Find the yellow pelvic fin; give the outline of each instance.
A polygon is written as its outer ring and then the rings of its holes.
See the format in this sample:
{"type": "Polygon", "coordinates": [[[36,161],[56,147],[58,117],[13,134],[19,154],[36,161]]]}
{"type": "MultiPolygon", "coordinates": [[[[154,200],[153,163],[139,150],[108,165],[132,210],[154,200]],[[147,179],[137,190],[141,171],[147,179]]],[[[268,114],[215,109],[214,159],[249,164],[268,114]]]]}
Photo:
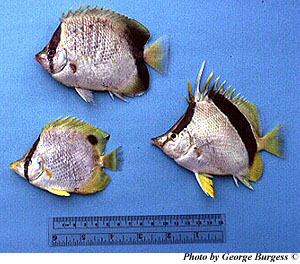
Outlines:
{"type": "Polygon", "coordinates": [[[155,43],[148,47],[144,50],[144,59],[146,63],[156,70],[162,73],[166,72],[168,67],[169,51],[169,42],[167,36],[162,36],[164,37],[159,38],[155,43]]]}
{"type": "Polygon", "coordinates": [[[264,163],[262,158],[262,154],[261,152],[257,152],[254,158],[253,164],[252,165],[249,170],[249,174],[247,176],[248,179],[255,182],[260,180],[262,177],[264,169],[264,163]]]}
{"type": "Polygon", "coordinates": [[[69,193],[65,191],[47,188],[46,190],[49,191],[49,192],[59,196],[70,196],[70,193],[69,193]]]}
{"type": "Polygon", "coordinates": [[[101,157],[103,163],[103,167],[107,168],[111,170],[116,171],[121,169],[121,167],[123,160],[123,154],[122,149],[123,148],[119,147],[118,148],[114,150],[110,153],[106,155],[101,157]]]}
{"type": "Polygon", "coordinates": [[[109,184],[111,181],[110,175],[106,173],[103,169],[98,166],[94,168],[93,174],[90,181],[85,185],[75,192],[77,193],[84,194],[88,194],[93,193],[104,190],[109,184]]]}
{"type": "Polygon", "coordinates": [[[265,150],[279,157],[283,157],[283,142],[281,125],[278,125],[270,132],[262,138],[259,139],[259,150],[265,150]]]}
{"type": "Polygon", "coordinates": [[[209,197],[215,198],[214,195],[213,182],[210,178],[212,178],[212,176],[205,174],[195,173],[195,176],[200,186],[206,195],[211,196],[209,197]]]}

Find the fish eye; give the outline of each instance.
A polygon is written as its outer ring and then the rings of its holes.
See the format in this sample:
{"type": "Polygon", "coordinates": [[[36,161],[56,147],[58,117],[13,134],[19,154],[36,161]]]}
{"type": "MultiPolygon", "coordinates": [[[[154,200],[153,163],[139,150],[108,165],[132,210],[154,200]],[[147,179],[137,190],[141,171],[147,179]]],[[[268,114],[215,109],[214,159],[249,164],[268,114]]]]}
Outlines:
{"type": "Polygon", "coordinates": [[[175,133],[171,133],[170,136],[171,139],[174,140],[176,139],[178,135],[175,133]]]}
{"type": "Polygon", "coordinates": [[[56,52],[54,52],[56,51],[52,49],[48,49],[47,52],[47,56],[51,58],[53,58],[54,57],[56,52]]]}

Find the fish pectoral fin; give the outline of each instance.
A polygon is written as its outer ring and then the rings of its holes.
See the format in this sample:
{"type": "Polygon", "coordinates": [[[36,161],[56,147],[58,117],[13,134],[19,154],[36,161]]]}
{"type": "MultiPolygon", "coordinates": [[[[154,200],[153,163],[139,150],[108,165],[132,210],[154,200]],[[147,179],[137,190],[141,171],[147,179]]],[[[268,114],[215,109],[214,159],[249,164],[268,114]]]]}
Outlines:
{"type": "Polygon", "coordinates": [[[49,191],[49,192],[59,196],[70,196],[70,193],[69,193],[65,191],[47,188],[46,190],[49,191]]]}
{"type": "Polygon", "coordinates": [[[206,195],[211,197],[214,198],[214,190],[212,186],[213,186],[213,181],[211,180],[212,176],[205,174],[195,173],[195,176],[200,186],[206,195]]]}
{"type": "Polygon", "coordinates": [[[80,96],[83,100],[89,103],[95,104],[93,93],[93,92],[87,89],[77,88],[75,88],[75,89],[80,96]]]}
{"type": "Polygon", "coordinates": [[[51,171],[46,169],[45,163],[43,157],[41,157],[42,171],[45,172],[46,172],[46,173],[49,177],[51,180],[52,176],[53,176],[51,171]]]}

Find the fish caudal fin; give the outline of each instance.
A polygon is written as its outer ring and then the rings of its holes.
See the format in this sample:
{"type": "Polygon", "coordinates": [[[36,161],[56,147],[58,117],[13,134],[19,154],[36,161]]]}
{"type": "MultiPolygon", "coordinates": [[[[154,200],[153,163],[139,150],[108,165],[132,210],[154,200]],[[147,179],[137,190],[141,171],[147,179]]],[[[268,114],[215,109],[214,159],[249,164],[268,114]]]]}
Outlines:
{"type": "Polygon", "coordinates": [[[169,51],[169,42],[168,37],[164,36],[160,38],[156,41],[156,42],[144,50],[144,59],[146,63],[156,70],[162,73],[166,72],[168,67],[169,51]]]}
{"type": "Polygon", "coordinates": [[[260,140],[260,144],[259,149],[261,150],[265,150],[279,157],[283,157],[283,145],[282,132],[281,125],[279,125],[276,127],[270,132],[262,138],[260,140]]]}
{"type": "Polygon", "coordinates": [[[122,147],[118,147],[118,148],[114,150],[110,153],[102,157],[103,165],[103,167],[107,168],[113,171],[121,170],[123,161],[123,154],[122,147]]]}
{"type": "Polygon", "coordinates": [[[207,174],[203,174],[195,173],[195,176],[200,186],[206,195],[211,197],[214,198],[215,198],[214,195],[213,182],[210,178],[212,178],[213,177],[207,174]]]}

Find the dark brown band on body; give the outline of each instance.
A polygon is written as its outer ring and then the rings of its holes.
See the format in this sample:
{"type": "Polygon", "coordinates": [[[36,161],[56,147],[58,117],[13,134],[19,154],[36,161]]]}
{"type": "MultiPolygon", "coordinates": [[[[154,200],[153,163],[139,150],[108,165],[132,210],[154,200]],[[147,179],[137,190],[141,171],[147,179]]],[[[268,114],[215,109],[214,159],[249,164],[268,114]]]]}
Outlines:
{"type": "Polygon", "coordinates": [[[196,103],[192,102],[193,103],[190,103],[188,108],[186,112],[183,117],[180,118],[175,125],[171,129],[172,132],[178,134],[185,128],[186,128],[191,121],[193,117],[195,109],[196,103]]]}
{"type": "Polygon", "coordinates": [[[246,118],[240,110],[229,100],[223,95],[217,92],[216,92],[211,89],[208,95],[209,97],[220,110],[227,116],[231,123],[237,131],[239,135],[247,150],[249,159],[249,165],[251,166],[253,163],[255,155],[257,151],[257,143],[250,124],[246,118]]]}
{"type": "Polygon", "coordinates": [[[61,33],[61,24],[60,24],[53,35],[51,40],[50,40],[48,49],[51,49],[55,51],[60,41],[61,33]]]}
{"type": "Polygon", "coordinates": [[[28,153],[28,154],[25,159],[24,168],[24,176],[29,182],[28,172],[28,168],[33,155],[37,147],[40,140],[40,136],[39,135],[38,139],[37,139],[28,153]]]}
{"type": "Polygon", "coordinates": [[[55,56],[49,56],[49,52],[51,52],[55,55],[56,50],[58,45],[60,41],[61,33],[61,23],[53,35],[51,41],[50,39],[49,45],[47,51],[47,57],[49,61],[49,66],[51,74],[52,73],[54,73],[53,61],[53,57],[55,56]]]}

